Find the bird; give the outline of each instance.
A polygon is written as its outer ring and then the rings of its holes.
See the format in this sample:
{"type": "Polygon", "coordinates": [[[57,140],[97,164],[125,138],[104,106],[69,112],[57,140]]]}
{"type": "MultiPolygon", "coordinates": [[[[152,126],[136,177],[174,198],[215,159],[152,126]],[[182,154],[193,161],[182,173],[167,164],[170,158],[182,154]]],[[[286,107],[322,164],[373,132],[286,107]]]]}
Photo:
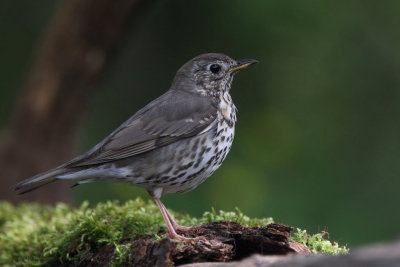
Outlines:
{"type": "Polygon", "coordinates": [[[13,188],[21,194],[26,193],[58,180],[75,180],[77,185],[103,180],[113,180],[144,188],[155,201],[163,217],[170,238],[190,242],[201,239],[203,237],[189,238],[177,233],[192,230],[192,227],[187,227],[177,224],[160,199],[162,195],[187,192],[195,188],[213,174],[220,166],[230,150],[234,137],[237,110],[231,98],[230,91],[234,76],[237,72],[259,62],[253,59],[235,60],[223,54],[217,53],[206,53],[191,59],[178,69],[170,87],[164,94],[149,103],[138,111],[103,140],[88,151],[57,167],[17,183],[13,188]]]}

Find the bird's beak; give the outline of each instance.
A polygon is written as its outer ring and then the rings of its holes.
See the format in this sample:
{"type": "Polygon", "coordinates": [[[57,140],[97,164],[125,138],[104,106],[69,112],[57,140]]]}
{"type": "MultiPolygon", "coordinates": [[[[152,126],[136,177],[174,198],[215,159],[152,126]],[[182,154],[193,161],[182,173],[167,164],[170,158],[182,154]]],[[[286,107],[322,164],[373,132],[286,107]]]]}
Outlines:
{"type": "Polygon", "coordinates": [[[244,69],[254,64],[259,62],[258,60],[250,59],[245,59],[241,60],[238,60],[236,65],[233,66],[228,69],[228,73],[231,72],[235,72],[239,70],[244,69]]]}

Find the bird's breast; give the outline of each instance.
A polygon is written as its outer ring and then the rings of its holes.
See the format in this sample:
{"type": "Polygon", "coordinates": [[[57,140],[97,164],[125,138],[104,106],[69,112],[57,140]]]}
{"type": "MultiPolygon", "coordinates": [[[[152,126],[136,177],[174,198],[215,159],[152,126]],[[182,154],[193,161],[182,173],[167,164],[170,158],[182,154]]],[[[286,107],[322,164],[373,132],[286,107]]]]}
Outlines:
{"type": "Polygon", "coordinates": [[[219,107],[219,111],[221,118],[219,118],[219,121],[223,120],[227,122],[227,124],[233,126],[233,128],[236,121],[236,109],[235,105],[234,105],[230,95],[228,92],[224,92],[226,93],[220,95],[219,107]]]}

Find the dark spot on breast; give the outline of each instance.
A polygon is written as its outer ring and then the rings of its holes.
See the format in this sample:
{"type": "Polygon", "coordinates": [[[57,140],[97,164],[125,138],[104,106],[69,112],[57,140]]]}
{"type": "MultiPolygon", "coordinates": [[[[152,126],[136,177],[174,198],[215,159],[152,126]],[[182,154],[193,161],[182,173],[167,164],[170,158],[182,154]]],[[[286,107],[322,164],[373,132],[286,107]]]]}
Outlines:
{"type": "Polygon", "coordinates": [[[167,181],[172,177],[168,175],[163,175],[165,176],[162,176],[157,180],[162,181],[167,181]]]}
{"type": "Polygon", "coordinates": [[[215,158],[215,156],[213,156],[207,161],[206,166],[211,164],[211,163],[215,158]]]}
{"type": "Polygon", "coordinates": [[[207,136],[203,136],[203,138],[201,140],[201,145],[204,145],[207,139],[207,136]]]}
{"type": "Polygon", "coordinates": [[[183,172],[179,174],[175,177],[179,178],[183,177],[186,173],[187,172],[183,172]]]}
{"type": "Polygon", "coordinates": [[[202,162],[203,158],[204,157],[200,156],[194,165],[194,168],[197,168],[201,162],[202,162]]]}
{"type": "Polygon", "coordinates": [[[186,179],[182,181],[181,180],[180,185],[183,185],[189,182],[189,179],[186,179]]]}
{"type": "MultiPolygon", "coordinates": [[[[208,167],[209,166],[205,166],[198,171],[190,175],[186,178],[186,181],[188,181],[192,180],[197,177],[205,171],[208,167]]],[[[212,160],[214,159],[209,159],[212,160]]]]}
{"type": "Polygon", "coordinates": [[[186,164],[179,167],[181,168],[178,168],[182,171],[183,170],[185,170],[191,167],[194,163],[195,162],[190,162],[186,164]]]}
{"type": "Polygon", "coordinates": [[[169,179],[168,182],[171,182],[176,180],[180,177],[173,177],[169,179]]]}
{"type": "Polygon", "coordinates": [[[221,165],[226,156],[226,153],[224,153],[220,159],[218,163],[220,165],[221,165]]]}
{"type": "Polygon", "coordinates": [[[219,139],[216,139],[216,141],[214,141],[214,146],[216,146],[216,148],[219,144],[219,139]]]}
{"type": "Polygon", "coordinates": [[[192,147],[191,150],[195,152],[197,151],[199,146],[200,140],[200,138],[196,138],[192,147]]]}
{"type": "Polygon", "coordinates": [[[199,154],[199,157],[202,157],[204,154],[206,150],[206,146],[203,146],[199,154]]]}
{"type": "Polygon", "coordinates": [[[200,141],[199,137],[198,139],[197,137],[194,142],[194,146],[198,146],[198,145],[200,141]]]}
{"type": "Polygon", "coordinates": [[[170,166],[170,167],[166,169],[162,172],[167,173],[168,173],[172,170],[173,166],[170,166]]]}

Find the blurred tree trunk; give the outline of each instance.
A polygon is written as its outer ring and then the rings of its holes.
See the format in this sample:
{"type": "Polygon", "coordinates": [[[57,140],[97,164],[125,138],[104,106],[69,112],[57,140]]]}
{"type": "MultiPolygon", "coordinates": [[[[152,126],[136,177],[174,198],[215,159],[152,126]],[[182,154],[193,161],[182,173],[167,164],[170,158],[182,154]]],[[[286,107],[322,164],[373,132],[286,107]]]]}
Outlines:
{"type": "Polygon", "coordinates": [[[1,199],[10,200],[14,202],[33,200],[45,203],[52,203],[56,201],[71,202],[71,191],[64,183],[54,183],[25,195],[19,196],[9,187],[16,183],[38,173],[54,167],[72,158],[77,150],[76,142],[77,130],[85,111],[86,105],[93,89],[108,65],[115,49],[125,31],[129,19],[138,16],[143,9],[144,0],[69,0],[63,2],[54,16],[38,50],[26,84],[19,101],[10,124],[0,143],[0,193],[1,199]]]}

